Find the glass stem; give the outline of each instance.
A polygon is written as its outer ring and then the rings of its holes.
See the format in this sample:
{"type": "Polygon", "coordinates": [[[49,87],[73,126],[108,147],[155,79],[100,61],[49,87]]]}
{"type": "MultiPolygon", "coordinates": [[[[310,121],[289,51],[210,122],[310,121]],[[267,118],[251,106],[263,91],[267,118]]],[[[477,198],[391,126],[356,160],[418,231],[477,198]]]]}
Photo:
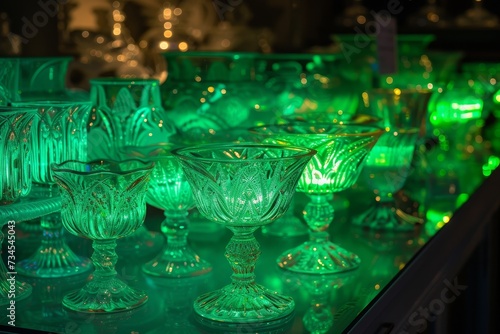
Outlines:
{"type": "Polygon", "coordinates": [[[225,255],[231,266],[233,271],[231,278],[233,285],[248,287],[251,285],[255,284],[255,276],[254,271],[257,260],[260,254],[260,246],[253,234],[256,228],[229,227],[234,234],[226,247],[225,255]]]}
{"type": "Polygon", "coordinates": [[[322,194],[320,195],[309,195],[310,199],[311,199],[304,209],[304,218],[309,227],[310,240],[320,242],[329,240],[329,235],[327,231],[334,216],[334,209],[329,201],[334,197],[330,194],[322,194]]]}
{"type": "Polygon", "coordinates": [[[162,222],[161,227],[162,233],[166,236],[167,242],[167,247],[171,249],[174,248],[180,248],[187,247],[188,224],[189,222],[187,218],[189,212],[185,211],[170,211],[165,213],[166,219],[162,222]]]}
{"type": "Polygon", "coordinates": [[[64,233],[64,228],[61,222],[60,212],[56,212],[42,217],[40,224],[42,230],[41,249],[59,249],[65,246],[63,237],[64,233]]]}
{"type": "Polygon", "coordinates": [[[94,252],[91,258],[93,262],[95,269],[93,276],[94,276],[94,282],[99,282],[99,283],[112,280],[116,277],[117,273],[115,267],[118,257],[115,250],[117,245],[116,240],[94,240],[93,244],[94,252]]]}

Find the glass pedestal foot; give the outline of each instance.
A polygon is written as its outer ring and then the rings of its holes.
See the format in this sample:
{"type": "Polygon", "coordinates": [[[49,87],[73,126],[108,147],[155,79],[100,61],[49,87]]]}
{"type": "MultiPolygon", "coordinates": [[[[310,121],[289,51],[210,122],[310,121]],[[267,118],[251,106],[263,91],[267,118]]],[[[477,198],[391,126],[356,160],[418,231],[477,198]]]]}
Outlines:
{"type": "Polygon", "coordinates": [[[295,272],[309,274],[325,274],[338,273],[356,269],[360,265],[360,260],[358,256],[329,241],[320,241],[310,240],[297,247],[282,253],[277,260],[277,264],[283,269],[295,272]]]}
{"type": "Polygon", "coordinates": [[[240,284],[234,283],[212,292],[206,293],[198,297],[194,304],[194,309],[197,314],[203,318],[205,324],[211,323],[215,326],[219,322],[238,324],[249,324],[271,322],[280,322],[287,318],[294,310],[295,304],[292,298],[271,291],[262,286],[255,283],[249,284],[240,284]]]}
{"type": "Polygon", "coordinates": [[[42,217],[40,224],[42,229],[41,244],[34,254],[16,264],[16,268],[18,273],[25,276],[45,278],[65,277],[84,273],[90,271],[92,267],[90,259],[78,256],[70,249],[66,242],[62,223],[60,213],[56,212],[42,217]]]}
{"type": "MultiPolygon", "coordinates": [[[[28,256],[35,253],[40,243],[42,236],[42,229],[40,225],[40,220],[34,220],[30,221],[26,221],[16,226],[16,247],[23,252],[18,254],[19,258],[23,255],[23,257],[28,256]]],[[[17,248],[16,251],[17,254],[17,248]]]]}
{"type": "Polygon", "coordinates": [[[146,227],[141,226],[132,234],[124,238],[119,239],[117,243],[117,248],[116,250],[120,257],[126,257],[130,256],[136,258],[140,257],[143,258],[150,258],[159,252],[164,243],[164,238],[160,233],[148,231],[146,227]]]}
{"type": "Polygon", "coordinates": [[[3,268],[0,268],[0,306],[9,305],[11,300],[20,301],[30,296],[32,292],[32,287],[28,283],[16,281],[15,277],[11,277],[6,271],[3,262],[0,266],[3,268]]]}
{"type": "Polygon", "coordinates": [[[40,247],[33,256],[27,259],[20,261],[16,266],[18,274],[31,277],[50,278],[71,276],[81,274],[88,272],[93,268],[90,259],[78,256],[75,254],[66,246],[57,248],[49,247],[40,247]]]}
{"type": "Polygon", "coordinates": [[[372,207],[360,215],[353,219],[353,225],[376,230],[381,230],[402,231],[406,232],[415,230],[417,224],[423,223],[422,219],[406,213],[398,209],[391,205],[378,203],[377,205],[372,207]]]}
{"type": "Polygon", "coordinates": [[[78,312],[92,313],[97,312],[117,312],[130,310],[138,307],[144,304],[148,299],[146,293],[130,287],[120,280],[116,278],[105,280],[101,279],[98,281],[93,280],[89,282],[80,290],[71,292],[64,297],[62,302],[63,306],[71,310],[78,312]]]}
{"type": "Polygon", "coordinates": [[[160,277],[184,278],[202,275],[210,272],[212,269],[211,265],[206,261],[202,259],[189,247],[172,248],[167,246],[168,247],[152,260],[142,266],[142,270],[147,274],[160,277]]]}

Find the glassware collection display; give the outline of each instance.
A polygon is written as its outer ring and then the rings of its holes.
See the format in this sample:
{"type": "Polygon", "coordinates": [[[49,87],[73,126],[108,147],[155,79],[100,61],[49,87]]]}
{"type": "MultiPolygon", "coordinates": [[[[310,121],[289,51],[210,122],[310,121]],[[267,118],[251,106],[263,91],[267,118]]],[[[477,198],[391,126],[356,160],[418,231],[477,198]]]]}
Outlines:
{"type": "Polygon", "coordinates": [[[210,264],[199,257],[188,244],[187,240],[189,229],[188,211],[194,207],[194,201],[189,183],[185,176],[177,159],[169,153],[171,146],[167,145],[153,145],[141,147],[125,147],[124,152],[128,157],[155,163],[152,173],[146,198],[147,203],[157,208],[164,210],[165,219],[161,224],[161,230],[166,238],[167,242],[159,254],[151,260],[143,265],[142,269],[146,273],[153,276],[182,278],[201,275],[210,272],[212,268],[210,264]]]}
{"type": "Polygon", "coordinates": [[[310,230],[310,240],[295,248],[284,252],[277,260],[279,266],[284,269],[304,273],[316,274],[335,273],[354,269],[358,267],[360,260],[357,255],[329,241],[330,234],[327,230],[334,216],[334,209],[330,202],[333,193],[342,191],[352,186],[356,181],[368,155],[383,131],[374,126],[354,125],[337,125],[329,123],[293,123],[295,124],[272,125],[253,128],[249,130],[257,135],[266,135],[264,143],[280,144],[284,146],[291,145],[311,148],[318,152],[311,160],[305,169],[298,184],[297,191],[307,194],[310,199],[303,211],[303,217],[310,230]]]}
{"type": "MultiPolygon", "coordinates": [[[[49,166],[53,163],[60,163],[67,160],[85,159],[86,156],[81,148],[81,143],[85,142],[86,134],[77,127],[81,124],[83,118],[90,110],[90,103],[43,101],[45,102],[23,102],[13,104],[17,106],[35,108],[38,112],[32,127],[31,169],[33,181],[37,186],[37,196],[49,198],[58,196],[59,192],[49,166]]],[[[42,230],[41,237],[41,245],[32,256],[17,263],[17,270],[21,275],[39,277],[63,277],[83,273],[91,269],[90,260],[76,255],[66,243],[60,213],[56,212],[41,218],[40,225],[42,230]]]]}
{"type": "Polygon", "coordinates": [[[194,303],[195,313],[210,321],[232,323],[251,323],[273,321],[282,321],[294,311],[294,300],[271,291],[255,282],[254,267],[260,252],[258,243],[253,234],[260,227],[273,221],[283,215],[288,208],[298,182],[303,170],[316,151],[312,149],[271,145],[247,144],[211,144],[199,146],[175,149],[171,153],[177,157],[193,190],[193,195],[199,210],[208,219],[224,225],[234,233],[227,247],[225,255],[233,270],[232,283],[219,290],[201,295],[194,303]]]}
{"type": "MultiPolygon", "coordinates": [[[[468,157],[469,146],[459,137],[476,137],[489,111],[494,110],[497,93],[495,69],[485,71],[485,82],[452,81],[459,55],[420,55],[431,38],[427,36],[421,42],[402,38],[403,52],[401,75],[374,78],[382,88],[371,88],[373,77],[353,87],[353,75],[338,62],[338,55],[263,55],[239,53],[171,53],[163,55],[168,64],[168,79],[163,86],[155,79],[100,78],[91,80],[90,102],[76,102],[83,96],[67,91],[64,84],[68,59],[42,59],[38,62],[0,57],[0,104],[16,105],[0,110],[0,153],[7,158],[0,161],[2,199],[0,215],[23,223],[31,216],[41,218],[41,245],[34,255],[16,263],[18,274],[38,279],[50,279],[94,271],[83,288],[65,295],[61,305],[72,311],[88,313],[112,313],[134,309],[146,303],[148,295],[118,278],[115,267],[118,257],[139,259],[145,280],[180,280],[207,277],[212,268],[207,256],[189,245],[188,210],[197,209],[207,220],[233,232],[225,253],[232,270],[231,283],[218,290],[201,294],[193,304],[199,322],[212,328],[245,324],[283,324],[293,318],[295,301],[268,282],[256,284],[254,269],[261,249],[253,234],[260,227],[267,238],[309,234],[309,240],[280,254],[274,262],[286,275],[303,277],[303,287],[311,296],[311,304],[302,321],[307,330],[320,332],[332,327],[332,318],[323,294],[335,284],[329,277],[360,272],[357,268],[364,263],[343,240],[331,240],[331,224],[335,213],[333,195],[350,188],[371,195],[358,179],[377,195],[373,204],[363,208],[347,223],[389,238],[413,231],[424,219],[405,213],[393,195],[402,189],[414,168],[420,168],[422,155],[416,150],[434,135],[441,145],[430,153],[445,156],[449,166],[468,157]],[[69,233],[93,241],[92,262],[73,253],[62,237],[63,226],[69,233]],[[146,204],[164,211],[160,229],[164,237],[145,228],[146,204]],[[37,209],[20,216],[18,205],[32,200],[35,196],[37,209]],[[300,216],[294,214],[294,198],[309,198],[300,216]],[[450,65],[444,74],[435,65],[442,61],[450,65]],[[439,89],[420,89],[439,84],[439,89]],[[63,103],[65,96],[75,100],[63,103]],[[56,209],[62,198],[62,210],[56,209]]],[[[12,269],[0,263],[1,305],[7,305],[10,283],[6,283],[12,269]]],[[[31,292],[30,285],[16,280],[16,300],[25,299],[31,292]]],[[[207,241],[213,231],[205,220],[196,226],[207,241]]],[[[371,51],[365,50],[362,58],[366,65],[371,51]]],[[[373,269],[371,275],[390,276],[373,269]]],[[[451,211],[440,221],[448,222],[451,211]]]]}
{"type": "Polygon", "coordinates": [[[129,287],[126,283],[118,278],[115,267],[118,257],[115,250],[116,246],[116,240],[131,234],[144,223],[146,211],[146,203],[145,198],[150,174],[154,164],[135,160],[126,160],[119,162],[99,160],[90,162],[70,161],[52,165],[53,176],[61,190],[62,202],[61,214],[63,225],[72,234],[92,240],[94,252],[91,258],[95,268],[92,279],[80,290],[67,294],[63,299],[63,305],[72,310],[80,312],[115,312],[131,309],[139,306],[146,302],[148,298],[145,292],[129,287]]]}

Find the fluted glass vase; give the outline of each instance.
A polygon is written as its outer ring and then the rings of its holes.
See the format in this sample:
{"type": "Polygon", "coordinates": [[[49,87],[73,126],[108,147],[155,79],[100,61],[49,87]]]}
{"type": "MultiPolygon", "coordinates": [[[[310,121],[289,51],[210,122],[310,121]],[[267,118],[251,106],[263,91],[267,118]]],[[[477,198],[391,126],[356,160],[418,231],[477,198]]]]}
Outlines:
{"type": "MultiPolygon", "coordinates": [[[[37,186],[37,196],[43,196],[47,198],[58,196],[59,194],[50,166],[53,163],[59,163],[64,161],[85,158],[83,147],[86,139],[85,130],[81,126],[83,121],[90,110],[90,103],[42,101],[44,102],[18,102],[13,105],[35,108],[38,112],[32,131],[31,169],[34,182],[37,186]]],[[[37,277],[63,277],[88,272],[91,268],[90,260],[76,255],[67,244],[59,211],[41,218],[40,225],[42,230],[41,237],[41,244],[34,254],[18,263],[18,272],[26,276],[37,277]]]]}
{"type": "MultiPolygon", "coordinates": [[[[31,175],[26,167],[30,165],[31,133],[32,123],[36,114],[36,109],[17,108],[7,107],[0,107],[0,158],[0,210],[5,207],[19,200],[20,197],[28,195],[31,189],[31,175]]],[[[0,260],[0,305],[6,305],[16,301],[22,300],[30,295],[32,290],[30,285],[16,280],[16,272],[15,231],[16,221],[5,221],[1,220],[0,228],[7,224],[7,229],[9,246],[6,247],[8,253],[6,257],[7,261],[7,268],[2,260],[0,260]]],[[[5,237],[0,229],[0,248],[5,237]]]]}

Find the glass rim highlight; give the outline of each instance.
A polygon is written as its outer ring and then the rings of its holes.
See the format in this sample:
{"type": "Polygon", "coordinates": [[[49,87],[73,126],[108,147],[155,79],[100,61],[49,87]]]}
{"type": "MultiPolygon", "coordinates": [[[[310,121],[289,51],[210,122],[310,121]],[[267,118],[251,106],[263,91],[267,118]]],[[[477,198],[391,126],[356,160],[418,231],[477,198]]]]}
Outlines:
{"type": "Polygon", "coordinates": [[[375,125],[353,124],[339,124],[323,122],[319,123],[311,122],[304,122],[299,121],[295,122],[280,124],[270,124],[248,128],[249,132],[255,135],[265,135],[269,136],[280,135],[291,135],[304,137],[313,136],[329,138],[343,137],[370,136],[379,136],[385,132],[385,130],[375,125]],[[278,132],[268,133],[257,131],[273,127],[281,129],[288,127],[293,127],[296,126],[302,126],[311,128],[315,127],[336,128],[340,129],[357,128],[362,128],[369,131],[357,133],[317,133],[311,132],[305,133],[283,132],[278,132]]]}
{"type": "Polygon", "coordinates": [[[141,146],[135,145],[126,145],[120,148],[119,153],[127,156],[127,158],[122,161],[129,160],[139,160],[147,163],[157,161],[166,160],[174,158],[171,152],[175,146],[171,143],[164,142],[166,143],[160,143],[141,146]],[[141,155],[133,155],[133,153],[137,153],[141,155]]]}
{"type": "Polygon", "coordinates": [[[127,175],[146,170],[151,170],[154,166],[154,162],[149,162],[138,159],[114,160],[99,159],[95,160],[87,161],[74,160],[70,160],[64,161],[60,163],[52,163],[51,166],[52,171],[57,172],[66,172],[75,174],[80,175],[96,175],[100,174],[119,175],[127,175]],[[73,164],[75,165],[84,167],[86,165],[119,165],[117,166],[126,165],[133,162],[143,165],[140,167],[135,167],[131,169],[125,170],[120,171],[120,170],[115,171],[107,170],[84,170],[80,170],[73,168],[69,168],[69,165],[73,164]]]}
{"type": "Polygon", "coordinates": [[[15,107],[20,107],[35,108],[40,106],[49,107],[53,106],[54,107],[66,107],[82,105],[87,106],[92,106],[92,102],[90,100],[88,101],[49,101],[40,100],[36,101],[17,101],[10,103],[15,107]]]}
{"type": "Polygon", "coordinates": [[[240,144],[228,143],[226,144],[205,144],[193,146],[177,148],[171,151],[172,155],[184,160],[193,160],[203,162],[239,163],[257,162],[261,162],[264,160],[270,161],[285,160],[294,160],[309,156],[314,156],[317,152],[316,150],[303,147],[266,144],[256,144],[250,143],[240,144]],[[199,156],[187,155],[188,152],[194,152],[195,150],[212,151],[224,151],[230,149],[244,149],[244,148],[267,149],[274,149],[278,151],[294,151],[298,154],[292,156],[260,159],[232,159],[208,158],[199,156]]]}
{"type": "Polygon", "coordinates": [[[158,79],[150,78],[132,78],[110,77],[101,77],[99,78],[94,78],[89,80],[89,81],[91,85],[96,84],[119,85],[129,84],[132,85],[143,85],[156,84],[160,85],[160,81],[158,79]]]}
{"type": "Polygon", "coordinates": [[[374,88],[363,91],[363,93],[370,94],[376,93],[379,94],[390,94],[394,93],[396,95],[402,95],[418,93],[432,94],[433,90],[432,89],[424,88],[409,88],[389,87],[387,88],[374,88]],[[395,92],[398,91],[398,93],[395,92]]]}
{"type": "Polygon", "coordinates": [[[0,115],[13,115],[18,114],[21,112],[31,113],[35,113],[35,115],[38,111],[38,109],[33,107],[21,106],[0,106],[0,115]]]}

